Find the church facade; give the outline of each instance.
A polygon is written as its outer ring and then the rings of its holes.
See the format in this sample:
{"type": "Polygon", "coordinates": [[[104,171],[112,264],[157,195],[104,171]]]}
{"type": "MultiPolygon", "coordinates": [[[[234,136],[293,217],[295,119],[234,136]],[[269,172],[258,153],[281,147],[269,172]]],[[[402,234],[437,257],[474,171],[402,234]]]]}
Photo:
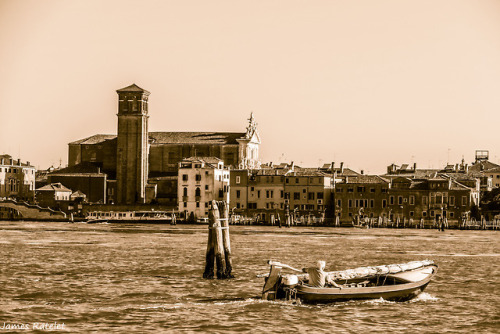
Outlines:
{"type": "Polygon", "coordinates": [[[133,85],[117,90],[119,100],[118,109],[118,135],[108,135],[98,134],[69,143],[68,158],[69,168],[83,163],[91,163],[99,167],[103,173],[107,174],[109,180],[116,180],[116,194],[108,198],[120,204],[143,203],[147,200],[144,191],[146,183],[155,184],[158,189],[157,193],[158,197],[171,198],[177,198],[176,190],[177,186],[171,183],[176,180],[179,163],[184,159],[191,157],[215,157],[221,159],[227,167],[243,169],[260,167],[259,156],[260,138],[255,120],[252,113],[245,132],[148,132],[148,125],[149,118],[148,109],[148,102],[149,92],[134,84],[133,85]]]}

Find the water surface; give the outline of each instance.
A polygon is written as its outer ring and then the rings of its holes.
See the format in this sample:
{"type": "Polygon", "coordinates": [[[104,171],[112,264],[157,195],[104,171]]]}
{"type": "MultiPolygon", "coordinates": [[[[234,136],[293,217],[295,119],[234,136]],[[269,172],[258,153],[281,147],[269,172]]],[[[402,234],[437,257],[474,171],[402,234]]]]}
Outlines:
{"type": "Polygon", "coordinates": [[[420,230],[324,228],[300,227],[285,228],[248,226],[230,226],[235,280],[202,280],[208,231],[204,225],[136,225],[0,222],[0,258],[2,265],[0,276],[0,324],[31,324],[35,322],[64,323],[67,332],[123,333],[172,332],[285,332],[384,333],[388,332],[427,333],[494,333],[500,331],[499,231],[450,231],[420,230]],[[402,304],[382,300],[347,302],[323,306],[293,305],[283,302],[271,302],[258,299],[264,281],[255,275],[269,271],[266,263],[270,258],[299,268],[310,265],[321,259],[327,261],[327,270],[337,270],[368,265],[377,265],[431,259],[440,265],[437,276],[417,299],[402,304]]]}

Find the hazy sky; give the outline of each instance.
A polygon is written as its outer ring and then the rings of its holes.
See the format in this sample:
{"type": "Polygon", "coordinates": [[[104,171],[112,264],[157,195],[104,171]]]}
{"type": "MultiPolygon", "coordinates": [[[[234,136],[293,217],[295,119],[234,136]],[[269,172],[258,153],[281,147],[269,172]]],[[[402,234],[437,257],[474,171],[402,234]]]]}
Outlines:
{"type": "Polygon", "coordinates": [[[500,0],[333,1],[236,1],[185,1],[104,1],[0,0],[0,153],[8,153],[41,168],[67,163],[67,143],[96,134],[116,134],[117,89],[135,83],[150,91],[150,131],[245,131],[250,111],[254,112],[262,140],[261,157],[262,162],[294,161],[305,166],[315,166],[332,161],[343,161],[351,168],[371,173],[385,172],[386,165],[417,162],[419,167],[438,167],[448,162],[473,161],[475,149],[490,149],[490,160],[500,164],[499,136],[500,116],[500,0]]]}

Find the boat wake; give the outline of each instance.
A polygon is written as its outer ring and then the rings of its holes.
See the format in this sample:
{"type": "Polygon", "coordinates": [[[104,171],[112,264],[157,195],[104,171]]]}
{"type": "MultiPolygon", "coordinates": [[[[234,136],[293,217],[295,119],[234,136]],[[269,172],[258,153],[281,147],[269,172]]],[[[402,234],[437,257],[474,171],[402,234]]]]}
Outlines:
{"type": "Polygon", "coordinates": [[[439,301],[439,298],[433,296],[428,293],[424,292],[422,292],[415,298],[409,301],[409,303],[424,302],[429,302],[439,301]]]}

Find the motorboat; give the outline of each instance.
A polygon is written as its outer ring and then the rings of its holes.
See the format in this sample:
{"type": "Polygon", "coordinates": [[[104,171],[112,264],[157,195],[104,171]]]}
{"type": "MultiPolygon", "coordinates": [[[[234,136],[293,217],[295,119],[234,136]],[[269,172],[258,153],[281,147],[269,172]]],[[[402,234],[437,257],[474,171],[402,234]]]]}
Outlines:
{"type": "Polygon", "coordinates": [[[290,269],[294,271],[303,271],[278,262],[270,261],[270,272],[266,275],[260,275],[265,277],[265,282],[262,294],[262,299],[273,300],[289,300],[307,303],[329,303],[352,300],[381,299],[392,301],[407,301],[416,297],[425,289],[437,272],[438,265],[429,260],[415,261],[402,264],[397,264],[363,267],[358,268],[326,273],[327,281],[333,281],[339,287],[331,286],[318,287],[309,285],[308,274],[284,274],[282,269],[290,269]]]}

